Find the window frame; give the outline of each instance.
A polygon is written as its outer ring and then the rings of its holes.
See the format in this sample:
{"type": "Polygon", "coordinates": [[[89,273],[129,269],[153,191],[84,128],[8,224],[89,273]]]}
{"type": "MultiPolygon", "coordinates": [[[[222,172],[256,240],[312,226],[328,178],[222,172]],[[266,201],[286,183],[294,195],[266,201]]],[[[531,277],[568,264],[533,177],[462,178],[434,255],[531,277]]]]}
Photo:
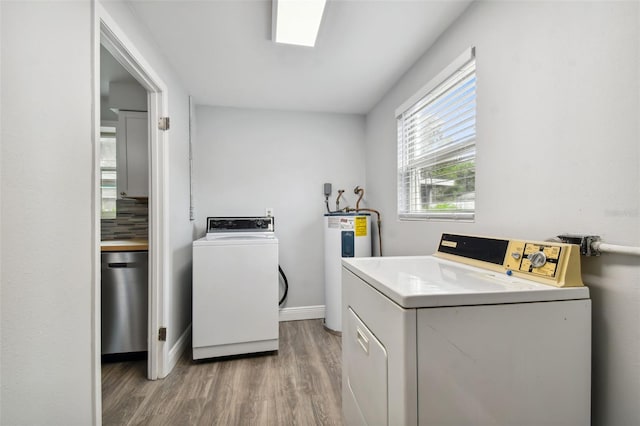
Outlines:
{"type": "MultiPolygon", "coordinates": [[[[102,121],[100,128],[100,140],[106,134],[113,135],[114,143],[116,146],[116,167],[111,170],[111,168],[107,169],[100,166],[100,181],[101,215],[101,220],[108,219],[115,219],[117,216],[117,202],[118,198],[117,191],[117,139],[117,121],[102,121]],[[116,177],[115,182],[116,187],[115,208],[113,212],[105,211],[102,207],[105,198],[103,192],[103,171],[106,170],[115,173],[116,177]],[[108,131],[107,133],[106,129],[113,129],[113,131],[108,131]]],[[[102,156],[101,154],[100,163],[102,162],[102,156]]]]}
{"type": "MultiPolygon", "coordinates": [[[[404,221],[419,220],[436,220],[474,222],[476,212],[475,195],[473,209],[437,211],[439,210],[409,211],[405,208],[410,190],[406,180],[406,174],[402,167],[400,156],[403,148],[406,149],[403,130],[404,115],[409,112],[442,84],[471,62],[476,60],[475,47],[469,47],[439,73],[395,110],[395,115],[397,123],[397,152],[398,156],[396,165],[397,175],[396,189],[397,193],[396,202],[398,220],[404,221]]],[[[476,151],[476,133],[474,127],[473,142],[473,147],[476,151]]],[[[477,156],[477,152],[473,155],[475,175],[475,160],[477,156]]],[[[477,107],[473,116],[477,118],[477,107]]],[[[475,180],[474,182],[474,194],[475,192],[475,180]]]]}

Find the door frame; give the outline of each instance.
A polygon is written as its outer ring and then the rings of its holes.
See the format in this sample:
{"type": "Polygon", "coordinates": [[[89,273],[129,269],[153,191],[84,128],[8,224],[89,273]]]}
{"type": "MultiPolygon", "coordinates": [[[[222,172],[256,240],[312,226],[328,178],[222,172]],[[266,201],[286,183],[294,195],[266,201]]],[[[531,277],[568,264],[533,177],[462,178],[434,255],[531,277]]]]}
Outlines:
{"type": "Polygon", "coordinates": [[[100,77],[100,45],[102,44],[147,91],[149,134],[148,143],[149,151],[149,278],[148,319],[148,360],[147,377],[152,380],[164,377],[168,374],[168,342],[158,340],[158,328],[168,326],[167,287],[167,279],[170,275],[168,228],[168,161],[167,132],[159,130],[159,118],[168,116],[168,93],[167,86],[99,2],[92,2],[94,6],[93,35],[93,69],[94,99],[93,103],[94,141],[94,230],[93,323],[93,368],[94,424],[101,424],[101,302],[100,273],[101,269],[100,250],[101,231],[100,218],[101,204],[100,189],[100,77]]]}

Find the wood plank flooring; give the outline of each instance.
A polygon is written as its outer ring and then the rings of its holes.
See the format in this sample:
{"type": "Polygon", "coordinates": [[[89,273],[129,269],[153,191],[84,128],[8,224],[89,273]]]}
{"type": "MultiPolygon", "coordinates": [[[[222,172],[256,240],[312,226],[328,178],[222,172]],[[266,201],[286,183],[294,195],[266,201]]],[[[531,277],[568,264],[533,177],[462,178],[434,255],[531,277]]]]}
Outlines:
{"type": "Polygon", "coordinates": [[[103,425],[341,425],[341,338],[323,329],[322,320],[280,322],[280,340],[278,354],[236,358],[215,361],[195,362],[191,360],[191,349],[187,350],[170,375],[163,380],[151,381],[146,380],[146,361],[130,361],[102,364],[103,425]]]}

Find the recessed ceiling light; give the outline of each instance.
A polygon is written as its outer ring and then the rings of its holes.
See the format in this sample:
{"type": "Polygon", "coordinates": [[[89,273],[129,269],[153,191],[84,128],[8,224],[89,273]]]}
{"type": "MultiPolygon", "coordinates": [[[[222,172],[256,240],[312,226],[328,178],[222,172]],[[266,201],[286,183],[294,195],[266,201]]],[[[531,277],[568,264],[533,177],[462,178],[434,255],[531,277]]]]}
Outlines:
{"type": "Polygon", "coordinates": [[[316,39],[326,3],[326,0],[273,0],[273,8],[272,12],[273,26],[273,40],[277,43],[291,44],[312,47],[315,45],[316,39]]]}

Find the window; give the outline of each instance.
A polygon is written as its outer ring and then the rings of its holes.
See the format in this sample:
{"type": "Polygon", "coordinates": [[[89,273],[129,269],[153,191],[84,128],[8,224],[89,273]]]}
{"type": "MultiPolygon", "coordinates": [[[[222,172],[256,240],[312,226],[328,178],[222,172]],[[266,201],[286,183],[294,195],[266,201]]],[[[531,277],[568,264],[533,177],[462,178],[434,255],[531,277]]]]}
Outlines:
{"type": "Polygon", "coordinates": [[[476,92],[475,55],[474,48],[470,48],[459,57],[433,80],[396,110],[398,130],[398,214],[400,219],[422,219],[427,218],[465,220],[473,220],[475,209],[475,154],[476,92]]]}
{"type": "Polygon", "coordinates": [[[101,184],[101,219],[114,219],[116,216],[116,203],[117,195],[116,178],[117,174],[116,169],[116,128],[113,126],[101,126],[100,143],[100,156],[101,184]]]}

